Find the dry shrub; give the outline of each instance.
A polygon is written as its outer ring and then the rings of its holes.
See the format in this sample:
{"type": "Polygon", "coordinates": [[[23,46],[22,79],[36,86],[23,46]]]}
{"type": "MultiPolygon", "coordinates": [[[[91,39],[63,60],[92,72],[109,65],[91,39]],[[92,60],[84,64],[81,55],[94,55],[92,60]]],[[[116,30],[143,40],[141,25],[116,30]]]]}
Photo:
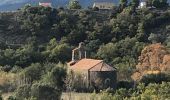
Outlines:
{"type": "Polygon", "coordinates": [[[0,88],[1,92],[8,92],[12,90],[14,90],[15,85],[17,77],[17,75],[13,73],[8,72],[0,71],[0,88]]]}

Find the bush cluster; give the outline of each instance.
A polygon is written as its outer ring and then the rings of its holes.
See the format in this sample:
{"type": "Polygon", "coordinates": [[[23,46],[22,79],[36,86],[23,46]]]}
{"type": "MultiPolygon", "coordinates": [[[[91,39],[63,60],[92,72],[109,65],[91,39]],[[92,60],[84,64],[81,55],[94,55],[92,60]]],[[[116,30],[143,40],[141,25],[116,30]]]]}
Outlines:
{"type": "MultiPolygon", "coordinates": [[[[151,83],[146,86],[142,83],[138,84],[136,88],[132,89],[128,89],[130,90],[123,88],[119,89],[114,92],[109,92],[105,91],[101,92],[103,93],[97,94],[96,95],[100,96],[101,100],[164,100],[170,98],[170,93],[169,89],[170,87],[170,83],[168,82],[163,82],[160,84],[151,83]]],[[[95,98],[91,99],[94,100],[95,100],[95,98]]],[[[93,97],[95,97],[94,95],[93,97]]]]}

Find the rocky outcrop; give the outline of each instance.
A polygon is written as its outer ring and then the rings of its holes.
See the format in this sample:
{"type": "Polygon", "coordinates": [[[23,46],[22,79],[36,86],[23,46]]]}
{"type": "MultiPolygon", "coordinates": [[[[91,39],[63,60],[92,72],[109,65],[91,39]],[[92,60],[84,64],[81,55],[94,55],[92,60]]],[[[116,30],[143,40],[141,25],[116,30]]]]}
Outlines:
{"type": "Polygon", "coordinates": [[[162,63],[160,67],[162,71],[168,71],[169,73],[170,69],[170,53],[169,55],[165,55],[163,58],[163,59],[162,63]]]}
{"type": "Polygon", "coordinates": [[[138,60],[138,64],[136,66],[136,71],[132,76],[133,79],[135,80],[139,80],[141,79],[143,75],[148,74],[156,74],[168,71],[170,70],[170,54],[165,46],[164,46],[159,43],[155,44],[152,44],[148,46],[147,46],[142,50],[141,55],[138,60]]]}

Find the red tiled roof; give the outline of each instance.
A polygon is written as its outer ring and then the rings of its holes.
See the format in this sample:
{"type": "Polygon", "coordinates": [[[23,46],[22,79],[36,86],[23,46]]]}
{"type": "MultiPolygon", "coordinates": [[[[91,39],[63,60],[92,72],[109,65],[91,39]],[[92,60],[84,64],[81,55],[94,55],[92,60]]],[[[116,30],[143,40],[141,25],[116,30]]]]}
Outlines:
{"type": "Polygon", "coordinates": [[[51,3],[43,3],[39,2],[39,5],[42,6],[47,7],[51,7],[51,3]]]}
{"type": "Polygon", "coordinates": [[[112,71],[117,70],[115,68],[110,66],[107,64],[103,62],[99,64],[98,64],[94,67],[91,68],[90,71],[112,71]]]}
{"type": "MultiPolygon", "coordinates": [[[[98,71],[107,71],[116,70],[112,67],[111,67],[103,62],[103,60],[89,59],[83,58],[85,59],[82,59],[74,64],[75,65],[70,65],[70,68],[73,70],[83,70],[98,71]]],[[[69,62],[68,64],[70,64],[69,62]]]]}

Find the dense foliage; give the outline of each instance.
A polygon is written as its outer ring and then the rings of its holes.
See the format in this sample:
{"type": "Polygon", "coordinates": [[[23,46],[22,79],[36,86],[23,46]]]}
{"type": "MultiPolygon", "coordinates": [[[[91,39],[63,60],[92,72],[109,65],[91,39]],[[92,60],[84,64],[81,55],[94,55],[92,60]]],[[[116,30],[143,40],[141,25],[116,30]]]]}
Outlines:
{"type": "Polygon", "coordinates": [[[79,1],[75,0],[70,0],[69,7],[69,9],[81,9],[81,4],[80,6],[79,1]]]}
{"type": "Polygon", "coordinates": [[[66,75],[66,71],[64,65],[60,64],[50,64],[52,63],[42,64],[36,63],[26,68],[22,71],[20,72],[18,77],[17,77],[16,81],[13,82],[13,84],[16,84],[14,97],[18,100],[23,100],[24,98],[30,100],[30,98],[34,98],[37,100],[45,100],[49,99],[52,100],[58,98],[57,100],[59,100],[62,92],[66,75]]]}
{"type": "MultiPolygon", "coordinates": [[[[93,9],[81,10],[76,10],[81,8],[78,1],[70,1],[70,9],[56,9],[45,7],[34,7],[26,6],[18,11],[14,12],[0,13],[0,69],[6,72],[15,74],[18,76],[13,87],[11,91],[15,89],[15,96],[20,97],[19,99],[28,98],[26,99],[35,98],[43,100],[42,97],[50,96],[50,98],[59,98],[63,87],[64,80],[66,76],[66,70],[63,64],[56,65],[59,63],[67,63],[71,58],[71,50],[80,42],[84,42],[86,45],[87,57],[91,58],[102,59],[111,65],[117,68],[118,72],[118,81],[127,80],[131,80],[130,77],[134,69],[141,51],[146,44],[161,42],[169,48],[170,44],[169,37],[170,39],[170,11],[165,0],[162,1],[156,0],[151,1],[155,7],[160,8],[164,7],[164,9],[150,9],[146,8],[140,9],[135,9],[139,4],[139,0],[133,0],[128,6],[127,0],[121,0],[118,9],[106,10],[93,11],[93,9]],[[44,90],[44,88],[50,91],[47,94],[44,90]],[[43,94],[38,94],[34,91],[40,91],[43,94]],[[30,93],[27,91],[33,91],[30,93]]],[[[154,85],[154,88],[161,87],[168,83],[164,83],[161,85],[154,85]]],[[[146,86],[146,94],[145,90],[140,93],[148,95],[148,91],[146,86]]],[[[153,87],[150,84],[148,88],[153,87]]],[[[151,93],[156,94],[151,91],[151,93]]]]}
{"type": "MultiPolygon", "coordinates": [[[[170,89],[170,83],[168,82],[164,82],[160,84],[150,84],[147,86],[146,86],[143,84],[139,84],[136,88],[127,90],[127,89],[122,88],[117,90],[114,92],[108,92],[108,90],[104,91],[101,94],[100,92],[101,100],[162,100],[169,99],[170,97],[170,92],[169,87],[170,89]]],[[[95,100],[95,96],[98,96],[95,94],[93,94],[92,100],[95,100]]]]}

